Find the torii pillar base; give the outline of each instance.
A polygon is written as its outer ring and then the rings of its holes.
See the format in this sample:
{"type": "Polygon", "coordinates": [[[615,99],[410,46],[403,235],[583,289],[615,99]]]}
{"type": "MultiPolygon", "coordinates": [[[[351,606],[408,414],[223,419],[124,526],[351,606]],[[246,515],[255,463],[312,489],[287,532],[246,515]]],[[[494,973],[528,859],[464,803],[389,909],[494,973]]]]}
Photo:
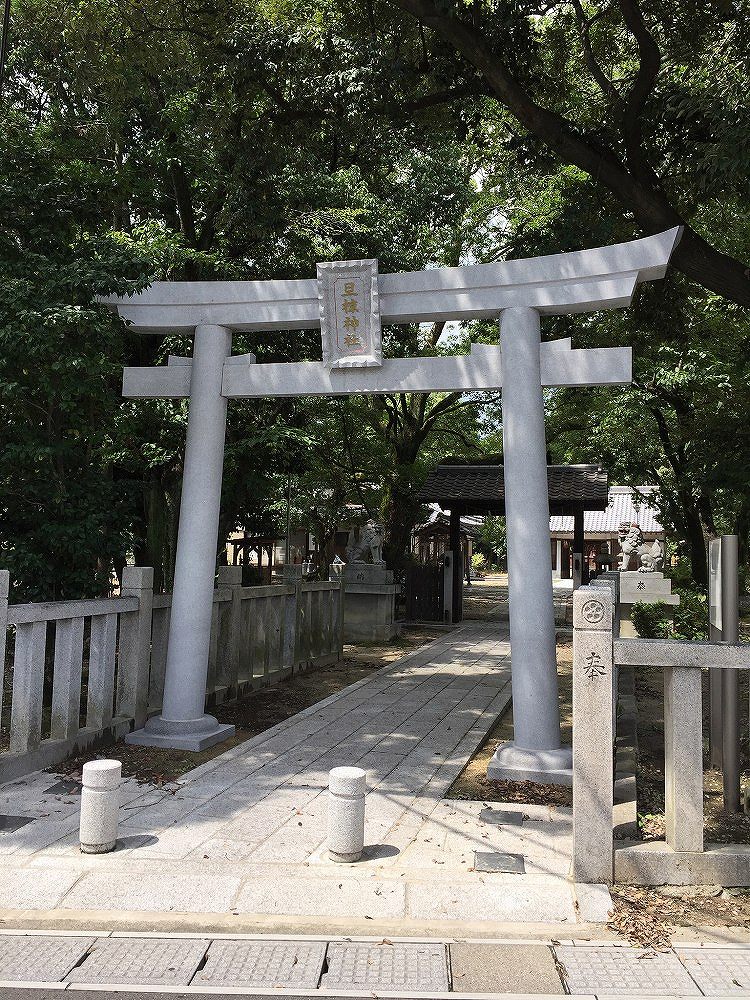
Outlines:
{"type": "Polygon", "coordinates": [[[572,786],[572,750],[569,746],[553,750],[542,750],[524,749],[512,743],[506,743],[498,748],[488,765],[487,776],[490,780],[528,781],[546,784],[572,786]]]}
{"type": "Polygon", "coordinates": [[[197,720],[172,722],[157,715],[149,720],[143,728],[126,735],[125,740],[126,744],[175,749],[198,752],[225,741],[235,734],[235,725],[219,723],[213,716],[205,715],[197,720]]]}

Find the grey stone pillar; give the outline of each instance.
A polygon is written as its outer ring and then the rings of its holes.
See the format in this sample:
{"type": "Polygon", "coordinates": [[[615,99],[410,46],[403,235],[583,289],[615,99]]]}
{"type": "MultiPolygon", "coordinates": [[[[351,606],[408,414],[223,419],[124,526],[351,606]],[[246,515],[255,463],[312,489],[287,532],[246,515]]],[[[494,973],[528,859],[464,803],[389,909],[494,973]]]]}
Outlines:
{"type": "Polygon", "coordinates": [[[5,570],[0,570],[0,713],[2,712],[3,702],[4,678],[4,674],[7,634],[7,625],[9,598],[9,571],[5,570]]]}
{"type": "Polygon", "coordinates": [[[552,581],[544,410],[540,365],[540,319],[535,309],[516,307],[504,311],[501,321],[503,385],[502,400],[505,498],[507,532],[514,741],[498,749],[488,767],[488,777],[571,784],[571,750],[561,748],[552,581]]]}
{"type": "MultiPolygon", "coordinates": [[[[739,670],[730,669],[722,671],[722,746],[723,796],[724,810],[730,813],[739,813],[741,809],[740,737],[739,670]]],[[[738,577],[739,555],[737,535],[721,535],[721,638],[723,642],[736,644],[739,640],[739,598],[738,577]]]]}
{"type": "Polygon", "coordinates": [[[302,565],[287,563],[283,566],[283,577],[284,583],[289,589],[284,602],[284,614],[282,652],[282,666],[286,669],[293,671],[296,664],[297,638],[302,601],[302,565]]]}
{"type": "Polygon", "coordinates": [[[146,723],[148,711],[153,605],[153,591],[154,571],[152,567],[124,566],[121,584],[121,597],[137,597],[139,603],[138,611],[121,616],[119,649],[120,653],[120,668],[117,675],[117,715],[134,718],[134,726],[137,730],[146,723]]]}
{"type": "Polygon", "coordinates": [[[218,724],[216,718],[204,713],[210,642],[226,422],[226,398],[221,395],[224,360],[231,354],[231,332],[222,326],[196,326],[192,366],[190,403],[185,454],[174,584],[172,600],[162,715],[149,719],[144,728],[126,737],[127,742],[199,751],[233,735],[234,726],[218,724]]]}
{"type": "Polygon", "coordinates": [[[613,635],[613,603],[609,588],[583,586],[574,593],[573,618],[573,845],[572,872],[574,880],[586,883],[611,883],[613,879],[613,635]]]}
{"type": "Polygon", "coordinates": [[[669,666],[664,668],[665,783],[666,842],[674,851],[703,852],[703,751],[701,671],[696,668],[669,666]]]}

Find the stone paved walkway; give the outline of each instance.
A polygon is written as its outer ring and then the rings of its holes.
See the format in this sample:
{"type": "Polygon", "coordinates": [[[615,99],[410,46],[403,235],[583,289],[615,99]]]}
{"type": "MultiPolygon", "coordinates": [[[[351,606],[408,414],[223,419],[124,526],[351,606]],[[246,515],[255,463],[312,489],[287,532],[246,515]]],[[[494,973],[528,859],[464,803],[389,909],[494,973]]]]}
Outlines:
{"type": "Polygon", "coordinates": [[[77,844],[79,796],[60,794],[53,775],[38,773],[0,787],[0,814],[35,818],[19,829],[0,833],[0,899],[7,910],[92,912],[228,914],[416,922],[471,921],[569,923],[606,920],[611,898],[605,887],[574,887],[567,881],[571,828],[569,810],[529,806],[507,808],[526,814],[522,825],[500,825],[480,819],[485,803],[445,800],[449,787],[510,699],[510,647],[498,621],[468,623],[184,776],[177,788],[163,790],[123,783],[119,848],[108,856],[81,856],[77,844]],[[366,857],[355,865],[335,865],[325,854],[327,773],[339,764],[357,764],[368,771],[366,857]],[[476,850],[524,854],[526,874],[489,874],[474,870],[476,850]]]}

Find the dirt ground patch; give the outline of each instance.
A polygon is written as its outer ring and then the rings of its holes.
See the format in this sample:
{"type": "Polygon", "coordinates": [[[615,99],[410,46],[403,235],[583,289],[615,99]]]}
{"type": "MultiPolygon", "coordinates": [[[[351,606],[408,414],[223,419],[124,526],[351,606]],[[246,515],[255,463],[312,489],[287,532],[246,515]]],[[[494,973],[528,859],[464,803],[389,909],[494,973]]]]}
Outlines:
{"type": "MultiPolygon", "coordinates": [[[[665,830],[664,809],[664,748],[663,671],[643,668],[635,670],[639,744],[637,776],[639,822],[644,840],[663,839],[665,830]]],[[[706,843],[731,843],[750,844],[750,818],[744,814],[728,814],[723,810],[721,772],[711,768],[708,755],[710,706],[708,687],[708,673],[704,670],[703,677],[704,787],[704,834],[706,843]]],[[[748,755],[747,712],[741,711],[742,726],[741,747],[742,786],[750,782],[750,762],[748,755]]],[[[745,707],[748,702],[748,671],[740,671],[740,704],[745,707]]]]}
{"type": "Polygon", "coordinates": [[[83,764],[106,755],[113,755],[123,763],[123,776],[159,786],[169,784],[188,771],[223,753],[230,748],[266,731],[279,723],[367,676],[436,637],[436,631],[415,627],[406,630],[388,644],[345,645],[343,661],[327,666],[314,668],[286,679],[272,687],[256,690],[242,700],[217,706],[212,711],[221,723],[235,724],[237,733],[229,740],[200,752],[181,751],[129,745],[120,740],[110,748],[87,751],[51,768],[51,772],[72,776],[80,776],[83,764]]]}
{"type": "MultiPolygon", "coordinates": [[[[487,739],[468,763],[451,787],[447,797],[458,799],[566,806],[572,806],[572,788],[529,782],[499,781],[489,780],[486,774],[488,763],[500,744],[513,739],[512,704],[507,709],[491,729],[487,739]]],[[[572,638],[558,635],[557,648],[558,678],[561,710],[561,733],[563,742],[570,744],[572,736],[572,638]]]]}
{"type": "Polygon", "coordinates": [[[646,888],[618,885],[611,888],[614,911],[608,925],[633,943],[652,948],[669,947],[672,935],[676,928],[701,927],[726,927],[750,929],[750,889],[723,889],[719,886],[689,886],[646,888]]]}

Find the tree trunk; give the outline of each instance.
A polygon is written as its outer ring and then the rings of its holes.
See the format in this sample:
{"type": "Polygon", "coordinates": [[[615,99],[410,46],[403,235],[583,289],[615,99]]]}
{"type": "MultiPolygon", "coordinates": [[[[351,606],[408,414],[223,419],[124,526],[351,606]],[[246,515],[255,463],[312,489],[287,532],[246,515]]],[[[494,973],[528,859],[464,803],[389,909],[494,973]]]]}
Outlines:
{"type": "Polygon", "coordinates": [[[693,579],[701,589],[708,590],[708,569],[707,546],[704,525],[692,496],[682,493],[681,498],[682,513],[686,529],[688,546],[689,546],[693,579]]]}
{"type": "Polygon", "coordinates": [[[397,570],[402,568],[408,559],[412,531],[419,518],[422,504],[415,497],[414,484],[410,465],[399,464],[396,473],[387,490],[383,506],[383,521],[385,541],[384,546],[384,557],[389,568],[397,570]]]}

